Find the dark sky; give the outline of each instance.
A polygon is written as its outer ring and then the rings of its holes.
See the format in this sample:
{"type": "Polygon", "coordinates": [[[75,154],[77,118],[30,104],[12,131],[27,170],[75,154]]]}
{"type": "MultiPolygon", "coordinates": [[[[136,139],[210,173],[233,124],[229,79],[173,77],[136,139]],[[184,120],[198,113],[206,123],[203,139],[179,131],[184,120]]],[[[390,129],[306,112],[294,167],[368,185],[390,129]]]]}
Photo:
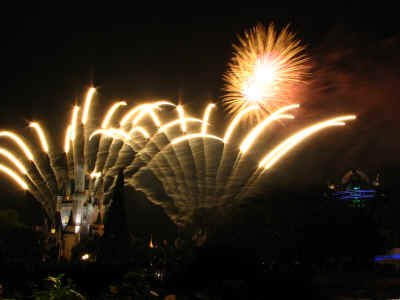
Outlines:
{"type": "MultiPolygon", "coordinates": [[[[142,7],[132,4],[114,4],[90,6],[54,3],[25,5],[18,4],[2,9],[0,50],[2,60],[0,94],[1,99],[0,128],[14,130],[30,138],[32,134],[26,128],[28,122],[34,119],[42,122],[62,148],[64,129],[70,117],[70,110],[75,102],[80,103],[88,86],[93,84],[98,88],[97,103],[99,112],[118,99],[125,99],[132,105],[137,101],[159,98],[175,100],[179,98],[195,112],[199,103],[206,103],[210,100],[219,101],[223,84],[221,77],[231,56],[233,43],[237,35],[259,22],[266,23],[275,22],[279,28],[291,22],[292,28],[308,47],[314,68],[309,89],[305,94],[304,108],[298,112],[299,127],[284,126],[283,131],[291,132],[295,128],[300,128],[310,121],[337,114],[355,112],[360,118],[347,127],[321,134],[301,148],[301,152],[271,174],[272,178],[269,184],[286,185],[300,185],[325,182],[329,179],[337,180],[350,168],[359,167],[371,175],[380,170],[391,189],[395,187],[399,162],[398,119],[399,73],[400,65],[397,57],[400,44],[398,26],[390,7],[368,7],[358,2],[346,1],[300,6],[246,8],[233,6],[223,12],[205,4],[194,4],[190,7],[142,7]]],[[[3,199],[14,199],[20,195],[5,177],[1,175],[0,191],[3,199]]]]}

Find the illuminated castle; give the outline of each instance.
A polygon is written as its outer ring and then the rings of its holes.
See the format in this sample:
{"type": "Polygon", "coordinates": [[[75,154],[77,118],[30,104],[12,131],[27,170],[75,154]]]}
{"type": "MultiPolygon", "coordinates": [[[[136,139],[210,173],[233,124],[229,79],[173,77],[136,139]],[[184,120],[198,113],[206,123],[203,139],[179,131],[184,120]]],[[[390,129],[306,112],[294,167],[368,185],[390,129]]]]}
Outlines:
{"type": "MultiPolygon", "coordinates": [[[[87,174],[86,167],[84,167],[84,162],[78,159],[74,159],[73,162],[74,165],[72,169],[75,174],[70,174],[68,181],[64,181],[65,183],[61,190],[56,197],[56,231],[58,235],[57,239],[59,242],[60,256],[70,260],[71,250],[77,244],[82,236],[95,235],[101,236],[104,231],[103,219],[105,211],[105,207],[103,203],[104,197],[104,186],[102,178],[87,174]]],[[[78,138],[83,130],[83,125],[77,130],[78,138]]],[[[74,149],[75,156],[79,158],[78,152],[84,149],[74,149]]]]}

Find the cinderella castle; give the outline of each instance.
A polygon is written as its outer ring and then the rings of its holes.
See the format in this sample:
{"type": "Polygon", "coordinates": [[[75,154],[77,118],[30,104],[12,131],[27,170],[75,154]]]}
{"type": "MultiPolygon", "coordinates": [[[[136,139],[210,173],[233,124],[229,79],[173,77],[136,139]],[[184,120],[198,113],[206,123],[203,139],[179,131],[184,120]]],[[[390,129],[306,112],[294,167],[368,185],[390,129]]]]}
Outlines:
{"type": "Polygon", "coordinates": [[[102,236],[104,232],[104,226],[103,221],[105,208],[103,203],[104,197],[104,193],[102,188],[97,189],[96,193],[92,192],[90,185],[95,183],[87,176],[78,176],[74,177],[81,180],[78,182],[71,180],[65,193],[57,196],[57,203],[56,207],[57,215],[56,231],[59,250],[59,255],[69,261],[72,249],[79,241],[81,237],[86,236],[95,235],[102,236]]]}

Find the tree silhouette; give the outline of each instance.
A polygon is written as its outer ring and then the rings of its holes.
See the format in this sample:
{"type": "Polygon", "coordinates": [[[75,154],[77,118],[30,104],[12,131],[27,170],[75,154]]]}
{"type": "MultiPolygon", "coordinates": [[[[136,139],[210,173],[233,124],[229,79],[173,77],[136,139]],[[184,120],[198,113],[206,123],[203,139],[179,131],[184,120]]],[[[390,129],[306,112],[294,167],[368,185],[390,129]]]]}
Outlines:
{"type": "Polygon", "coordinates": [[[124,194],[124,177],[122,169],[118,173],[115,186],[112,193],[112,198],[110,206],[105,217],[104,225],[104,234],[101,238],[101,247],[98,259],[103,263],[122,264],[127,262],[129,254],[129,249],[130,241],[129,232],[127,227],[124,194]]]}

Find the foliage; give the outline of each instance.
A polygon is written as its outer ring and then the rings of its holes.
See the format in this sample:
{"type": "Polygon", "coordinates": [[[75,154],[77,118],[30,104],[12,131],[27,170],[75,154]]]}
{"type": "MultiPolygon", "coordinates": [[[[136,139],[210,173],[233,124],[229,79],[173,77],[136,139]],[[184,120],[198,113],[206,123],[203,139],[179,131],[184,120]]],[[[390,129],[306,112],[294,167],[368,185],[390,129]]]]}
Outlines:
{"type": "Polygon", "coordinates": [[[41,232],[35,231],[25,225],[21,222],[17,211],[13,210],[0,210],[0,261],[6,264],[12,264],[18,262],[28,262],[32,263],[41,261],[43,252],[45,254],[45,235],[41,232]]]}
{"type": "Polygon", "coordinates": [[[6,228],[21,228],[25,227],[23,223],[21,222],[17,211],[12,209],[8,209],[6,210],[0,210],[0,227],[1,229],[6,228]]]}
{"type": "Polygon", "coordinates": [[[61,274],[56,277],[49,276],[45,280],[49,282],[50,286],[45,290],[38,290],[34,291],[33,295],[35,300],[55,300],[60,299],[67,300],[80,299],[84,299],[86,298],[75,290],[75,285],[72,280],[68,278],[66,283],[63,284],[62,279],[64,276],[64,274],[61,274]]]}
{"type": "Polygon", "coordinates": [[[149,295],[158,296],[158,293],[151,289],[152,283],[153,278],[154,280],[153,273],[148,269],[144,268],[140,268],[129,272],[125,274],[121,282],[116,284],[110,285],[109,292],[111,296],[115,296],[130,295],[136,297],[133,299],[148,299],[149,295]]]}

